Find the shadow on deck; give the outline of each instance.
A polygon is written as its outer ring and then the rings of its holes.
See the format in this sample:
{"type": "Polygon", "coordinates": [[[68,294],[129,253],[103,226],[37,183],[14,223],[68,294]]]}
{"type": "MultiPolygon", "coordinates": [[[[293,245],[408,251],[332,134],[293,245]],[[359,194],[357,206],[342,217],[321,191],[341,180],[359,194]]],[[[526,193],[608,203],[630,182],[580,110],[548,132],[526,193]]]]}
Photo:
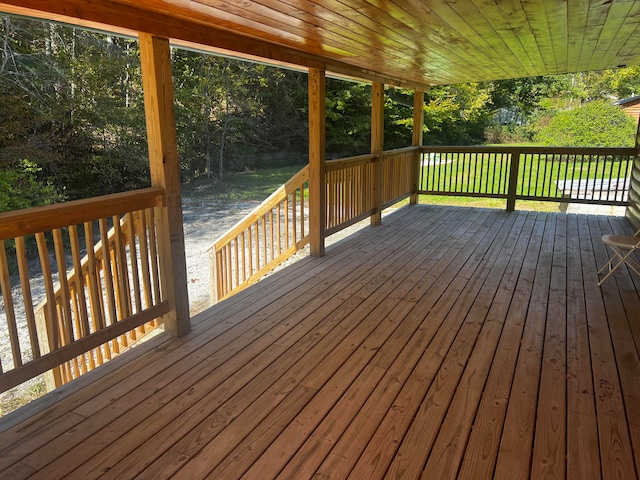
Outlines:
{"type": "Polygon", "coordinates": [[[632,233],[624,218],[421,206],[403,208],[385,218],[384,226],[366,229],[332,247],[324,259],[304,259],[193,318],[193,332],[181,339],[158,337],[0,421],[0,477],[5,478],[217,478],[283,479],[332,478],[454,478],[637,478],[640,467],[640,281],[623,268],[598,289],[596,270],[608,257],[599,239],[603,233],[632,233]]]}

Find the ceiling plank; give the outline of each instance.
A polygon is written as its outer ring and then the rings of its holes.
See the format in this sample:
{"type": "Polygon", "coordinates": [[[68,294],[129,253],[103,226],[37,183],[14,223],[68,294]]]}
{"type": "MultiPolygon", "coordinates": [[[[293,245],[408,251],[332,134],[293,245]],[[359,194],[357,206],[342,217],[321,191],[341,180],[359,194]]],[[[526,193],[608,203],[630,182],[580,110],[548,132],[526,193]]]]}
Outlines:
{"type": "Polygon", "coordinates": [[[640,0],[174,0],[0,0],[0,11],[23,14],[131,35],[143,32],[171,39],[172,44],[282,65],[317,69],[344,76],[413,89],[425,89],[434,84],[448,84],[573,72],[640,64],[640,0]]]}
{"type": "Polygon", "coordinates": [[[231,32],[214,27],[198,24],[176,16],[164,15],[147,11],[131,6],[109,1],[96,2],[89,0],[3,0],[0,4],[0,11],[79,25],[89,28],[106,30],[125,35],[136,36],[138,31],[172,39],[174,44],[192,47],[200,46],[202,50],[210,50],[219,53],[236,53],[256,59],[271,59],[281,64],[309,68],[315,68],[357,79],[380,82],[390,85],[413,89],[426,89],[431,83],[424,83],[419,75],[405,76],[395,76],[389,72],[378,72],[370,68],[355,66],[342,61],[231,32]]]}
{"type": "Polygon", "coordinates": [[[604,68],[602,61],[612,53],[616,56],[629,37],[629,35],[634,33],[638,25],[626,22],[634,9],[634,16],[638,19],[638,9],[640,5],[629,2],[622,2],[620,3],[612,3],[608,11],[604,26],[596,44],[593,55],[589,64],[589,69],[600,70],[604,68]]]}

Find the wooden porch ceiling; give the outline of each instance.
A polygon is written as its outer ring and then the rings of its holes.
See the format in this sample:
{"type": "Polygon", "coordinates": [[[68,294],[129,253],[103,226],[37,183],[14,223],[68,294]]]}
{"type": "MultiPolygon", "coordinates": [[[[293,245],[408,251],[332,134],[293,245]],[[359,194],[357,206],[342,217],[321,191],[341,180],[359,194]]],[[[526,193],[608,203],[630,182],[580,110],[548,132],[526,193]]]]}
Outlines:
{"type": "Polygon", "coordinates": [[[442,0],[189,0],[1,0],[0,11],[31,15],[131,34],[141,31],[169,38],[176,43],[229,52],[301,66],[322,69],[340,74],[414,88],[424,89],[431,84],[446,84],[604,69],[640,63],[640,1],[588,1],[460,0],[453,2],[442,0]]]}
{"type": "Polygon", "coordinates": [[[325,258],[303,260],[197,316],[193,331],[181,338],[158,337],[0,421],[0,478],[190,478],[305,479],[454,478],[466,479],[571,478],[637,478],[640,467],[640,312],[639,280],[622,269],[598,289],[596,269],[608,257],[599,239],[602,233],[631,231],[624,218],[418,206],[404,208],[385,218],[384,224],[336,245],[325,258]]]}

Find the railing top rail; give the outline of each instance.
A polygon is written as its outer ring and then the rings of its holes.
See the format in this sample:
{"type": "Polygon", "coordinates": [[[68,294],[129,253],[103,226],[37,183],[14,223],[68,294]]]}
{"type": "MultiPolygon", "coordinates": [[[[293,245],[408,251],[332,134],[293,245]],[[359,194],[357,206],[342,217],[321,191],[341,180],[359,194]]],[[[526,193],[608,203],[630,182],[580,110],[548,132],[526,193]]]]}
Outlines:
{"type": "Polygon", "coordinates": [[[265,214],[274,206],[274,202],[279,200],[293,191],[301,184],[308,180],[308,165],[306,165],[283,185],[276,190],[247,216],[239,221],[229,230],[208,246],[207,251],[226,243],[237,236],[247,228],[247,224],[246,219],[249,217],[254,218],[258,218],[265,214]]]}
{"type": "MultiPolygon", "coordinates": [[[[370,153],[356,156],[342,158],[331,160],[327,160],[325,163],[326,167],[326,171],[332,171],[341,169],[350,166],[354,166],[373,162],[377,159],[377,155],[370,153]]],[[[410,146],[392,150],[388,150],[383,152],[384,157],[390,157],[388,156],[398,155],[414,151],[421,147],[416,146],[410,146]]]]}
{"type": "Polygon", "coordinates": [[[0,241],[68,226],[111,216],[118,215],[131,211],[160,206],[164,203],[164,192],[162,188],[155,187],[85,199],[38,207],[0,213],[0,241]]]}
{"type": "Polygon", "coordinates": [[[420,148],[422,152],[457,153],[504,153],[557,154],[580,155],[625,155],[632,156],[636,155],[636,149],[632,147],[557,147],[535,146],[424,146],[420,148]]]}
{"type": "Polygon", "coordinates": [[[337,159],[325,161],[325,167],[326,171],[332,171],[341,169],[350,166],[354,166],[374,162],[378,155],[372,154],[365,154],[361,155],[337,159]]]}
{"type": "Polygon", "coordinates": [[[408,147],[397,148],[399,149],[388,150],[384,151],[384,156],[391,156],[395,155],[402,154],[418,150],[421,147],[417,146],[406,146],[408,147]]]}

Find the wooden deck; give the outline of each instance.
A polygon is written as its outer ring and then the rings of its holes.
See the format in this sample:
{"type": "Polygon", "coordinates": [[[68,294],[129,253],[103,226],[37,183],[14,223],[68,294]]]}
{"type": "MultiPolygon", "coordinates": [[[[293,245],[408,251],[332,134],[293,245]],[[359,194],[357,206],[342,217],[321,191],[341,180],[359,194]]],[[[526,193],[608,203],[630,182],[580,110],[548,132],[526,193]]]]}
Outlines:
{"type": "Polygon", "coordinates": [[[161,336],[0,421],[0,478],[167,478],[328,479],[427,478],[431,479],[604,478],[636,479],[640,468],[640,279],[623,270],[598,289],[596,269],[608,258],[599,237],[607,232],[632,232],[625,219],[606,217],[419,206],[403,208],[385,218],[382,227],[369,228],[329,249],[324,259],[305,259],[194,318],[193,332],[178,340],[161,336]]]}

